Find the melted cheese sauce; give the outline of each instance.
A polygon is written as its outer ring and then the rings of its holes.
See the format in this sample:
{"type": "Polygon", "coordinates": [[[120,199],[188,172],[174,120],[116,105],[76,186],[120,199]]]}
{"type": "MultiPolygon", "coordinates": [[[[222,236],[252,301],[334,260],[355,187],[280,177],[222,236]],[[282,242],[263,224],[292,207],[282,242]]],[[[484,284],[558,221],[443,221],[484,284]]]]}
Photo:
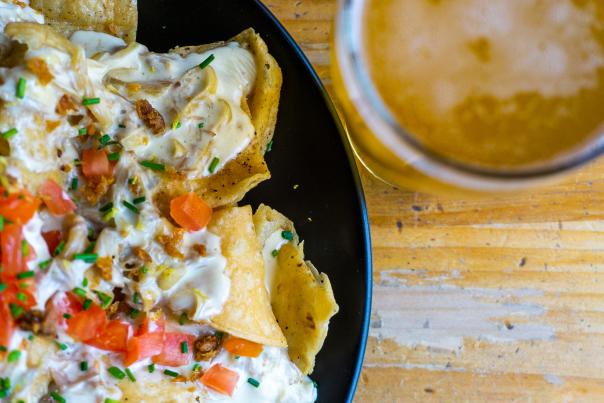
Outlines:
{"type": "MultiPolygon", "coordinates": [[[[220,238],[206,229],[182,233],[178,249],[181,256],[172,256],[160,241],[160,236],[175,237],[174,226],[163,217],[151,201],[158,179],[155,172],[140,166],[140,160],[150,160],[167,165],[191,178],[214,174],[247,147],[255,132],[245,107],[245,98],[251,91],[256,75],[254,60],[250,52],[233,43],[202,53],[192,53],[185,57],[174,54],[156,54],[139,44],[126,45],[122,40],[105,34],[80,31],[70,38],[79,49],[75,58],[62,46],[28,49],[23,65],[0,69],[0,100],[0,133],[15,127],[19,133],[8,140],[9,154],[0,159],[8,174],[34,192],[42,181],[62,170],[69,180],[78,179],[86,183],[76,167],[81,151],[91,145],[80,133],[91,111],[102,134],[109,134],[112,141],[120,143],[119,158],[114,167],[114,182],[106,194],[95,204],[84,203],[81,194],[66,192],[78,204],[77,215],[55,216],[43,209],[24,226],[23,235],[36,257],[28,262],[28,267],[36,273],[35,308],[43,311],[55,294],[81,288],[96,302],[96,291],[111,295],[119,287],[128,306],[143,310],[160,309],[178,317],[184,314],[191,322],[182,325],[169,318],[166,330],[184,332],[198,336],[216,331],[203,323],[220,312],[231,290],[220,238]],[[166,121],[166,131],[160,135],[152,134],[136,112],[132,102],[146,98],[166,121]],[[99,276],[93,263],[74,259],[74,255],[88,249],[111,262],[107,276],[99,276]],[[61,229],[65,243],[61,252],[52,258],[42,234],[61,229]],[[45,86],[26,65],[30,59],[43,60],[54,78],[45,86]],[[129,273],[136,249],[145,251],[150,261],[136,282],[129,273]],[[56,109],[63,95],[69,95],[78,104],[68,114],[81,120],[74,123],[56,109]],[[15,89],[20,78],[27,79],[26,96],[18,99],[15,89]],[[102,103],[87,109],[80,105],[82,98],[99,97],[102,103]],[[138,214],[126,207],[135,197],[147,200],[137,205],[138,214]],[[215,59],[203,70],[197,66],[210,56],[215,59]],[[47,260],[49,265],[42,270],[37,267],[47,260]],[[113,207],[99,210],[110,201],[113,207]],[[94,243],[88,239],[92,229],[94,243]]],[[[50,380],[67,402],[102,402],[107,398],[119,400],[123,397],[117,380],[106,371],[112,366],[123,368],[123,355],[98,349],[73,340],[60,325],[56,327],[56,340],[16,330],[7,349],[21,351],[19,358],[10,363],[0,362],[0,377],[11,379],[10,395],[0,401],[35,402],[47,394],[50,380]],[[79,364],[88,361],[88,371],[82,371],[79,364]]],[[[311,402],[317,398],[316,387],[289,359],[286,349],[266,347],[258,358],[235,357],[223,349],[211,362],[199,363],[204,370],[217,362],[238,373],[239,381],[231,398],[205,388],[199,381],[182,383],[181,394],[172,398],[185,401],[200,397],[202,401],[267,402],[311,402]],[[257,388],[247,381],[250,377],[261,383],[257,388]]],[[[0,0],[0,33],[10,21],[43,21],[43,17],[34,10],[0,0]]],[[[148,372],[149,358],[133,364],[130,368],[140,384],[169,382],[160,364],[152,374],[148,372]]],[[[272,235],[264,248],[269,280],[274,270],[273,250],[278,250],[285,241],[277,233],[272,235]]],[[[193,363],[183,367],[169,368],[185,376],[191,374],[193,363]]],[[[10,47],[10,40],[0,34],[0,54],[10,47]]]]}

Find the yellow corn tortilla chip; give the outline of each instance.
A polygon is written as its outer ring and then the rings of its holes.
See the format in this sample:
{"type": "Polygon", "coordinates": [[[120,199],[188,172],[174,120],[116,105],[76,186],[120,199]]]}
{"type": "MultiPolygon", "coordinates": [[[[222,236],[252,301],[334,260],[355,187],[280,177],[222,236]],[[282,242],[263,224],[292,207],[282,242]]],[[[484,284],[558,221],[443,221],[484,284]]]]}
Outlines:
{"type": "Polygon", "coordinates": [[[127,42],[135,42],[138,19],[137,0],[30,0],[30,6],[45,15],[45,22],[66,36],[78,30],[90,30],[103,32],[120,37],[127,42]]]}
{"type": "Polygon", "coordinates": [[[155,402],[170,403],[195,402],[204,401],[198,388],[189,386],[192,384],[185,384],[181,382],[172,382],[168,379],[163,379],[159,382],[153,382],[139,378],[136,383],[132,382],[127,379],[121,381],[117,384],[123,394],[120,401],[124,402],[149,403],[157,403],[155,402]]]}
{"type": "Polygon", "coordinates": [[[330,318],[337,313],[339,309],[336,303],[329,279],[326,274],[318,272],[311,262],[304,261],[303,244],[298,244],[298,237],[294,230],[293,223],[282,214],[262,204],[254,215],[254,222],[257,236],[261,245],[276,231],[289,230],[294,234],[294,239],[280,248],[277,258],[277,266],[271,289],[271,305],[276,318],[287,340],[289,357],[303,373],[310,374],[314,367],[315,357],[322,347],[327,334],[330,318]]]}
{"type": "Polygon", "coordinates": [[[268,293],[264,284],[264,266],[254,228],[252,216],[252,210],[250,206],[231,207],[216,211],[213,216],[208,228],[212,232],[220,236],[222,253],[227,261],[226,271],[231,281],[230,293],[221,313],[211,318],[210,322],[213,327],[233,335],[265,345],[285,347],[287,343],[271,309],[268,293]]]}
{"type": "MultiPolygon", "coordinates": [[[[248,50],[253,54],[257,71],[256,78],[251,94],[242,101],[243,110],[248,110],[255,130],[255,135],[250,144],[246,149],[214,175],[204,178],[188,181],[184,181],[179,177],[170,178],[166,175],[162,182],[162,189],[155,194],[155,201],[163,211],[167,211],[167,205],[174,196],[182,194],[188,191],[195,191],[212,207],[231,205],[241,200],[247,192],[261,182],[270,178],[270,173],[264,159],[264,154],[268,144],[272,139],[276,122],[282,82],[282,74],[280,68],[275,60],[268,52],[266,44],[254,30],[250,28],[232,38],[229,42],[235,41],[248,50]]],[[[202,52],[224,45],[228,42],[219,42],[211,44],[198,46],[177,47],[172,51],[183,56],[193,52],[202,52]]]]}

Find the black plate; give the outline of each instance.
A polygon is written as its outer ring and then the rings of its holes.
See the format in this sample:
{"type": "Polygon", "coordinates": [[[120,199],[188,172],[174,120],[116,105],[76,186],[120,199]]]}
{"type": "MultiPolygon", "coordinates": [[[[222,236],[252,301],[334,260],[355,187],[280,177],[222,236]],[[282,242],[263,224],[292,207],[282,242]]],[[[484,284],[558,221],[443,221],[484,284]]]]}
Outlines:
{"type": "Polygon", "coordinates": [[[245,201],[255,206],[263,202],[280,211],[294,221],[298,232],[305,241],[306,256],[321,270],[329,275],[340,310],[331,322],[329,333],[324,346],[317,358],[315,370],[311,377],[319,384],[319,402],[344,402],[352,399],[360,371],[366,340],[370,310],[371,272],[370,242],[367,216],[360,183],[348,144],[344,141],[342,125],[327,94],[306,58],[287,32],[260,2],[245,0],[231,0],[207,1],[141,0],[139,4],[139,41],[155,51],[165,51],[176,45],[195,45],[228,39],[248,27],[253,27],[267,43],[271,54],[275,57],[283,71],[284,81],[273,149],[266,158],[273,177],[248,194],[245,201]]]}

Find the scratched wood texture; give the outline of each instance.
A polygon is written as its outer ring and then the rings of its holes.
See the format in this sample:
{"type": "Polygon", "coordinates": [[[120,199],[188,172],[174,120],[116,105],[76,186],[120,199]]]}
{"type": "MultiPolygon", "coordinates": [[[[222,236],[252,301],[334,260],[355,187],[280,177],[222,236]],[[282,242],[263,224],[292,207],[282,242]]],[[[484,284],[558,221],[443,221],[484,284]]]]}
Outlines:
{"type": "MultiPolygon", "coordinates": [[[[363,370],[356,396],[356,402],[456,401],[521,402],[604,401],[604,163],[578,171],[567,183],[528,193],[477,200],[457,200],[412,193],[387,186],[361,170],[370,218],[374,261],[374,298],[370,336],[363,370]]],[[[265,0],[267,4],[299,43],[330,91],[329,38],[336,7],[335,0],[265,0]]]]}

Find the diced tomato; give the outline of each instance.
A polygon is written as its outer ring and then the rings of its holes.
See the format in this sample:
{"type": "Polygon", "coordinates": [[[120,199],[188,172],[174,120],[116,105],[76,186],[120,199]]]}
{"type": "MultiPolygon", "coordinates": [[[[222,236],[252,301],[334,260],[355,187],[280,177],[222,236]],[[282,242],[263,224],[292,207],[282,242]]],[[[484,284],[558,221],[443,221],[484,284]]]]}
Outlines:
{"type": "Polygon", "coordinates": [[[3,299],[7,304],[15,304],[24,308],[25,309],[29,309],[36,305],[36,301],[33,293],[35,285],[33,281],[27,281],[23,280],[21,281],[12,283],[7,286],[6,290],[2,293],[3,299]]]}
{"type": "Polygon", "coordinates": [[[15,328],[14,320],[12,316],[8,307],[8,302],[4,300],[3,296],[0,296],[0,346],[8,347],[10,340],[15,328]]]}
{"type": "Polygon", "coordinates": [[[85,177],[90,178],[105,176],[109,176],[112,172],[106,151],[103,149],[99,150],[95,148],[91,148],[82,151],[82,171],[85,177]]]}
{"type": "Polygon", "coordinates": [[[88,310],[83,310],[77,313],[67,320],[67,333],[72,337],[77,340],[85,342],[94,338],[102,332],[107,323],[106,313],[101,307],[93,303],[88,310]]]}
{"type": "Polygon", "coordinates": [[[49,231],[47,232],[43,232],[42,235],[46,242],[48,249],[49,253],[52,255],[55,250],[62,240],[62,235],[61,231],[49,231]]]}
{"type": "Polygon", "coordinates": [[[194,335],[182,333],[171,333],[165,332],[164,341],[162,352],[152,358],[153,362],[161,365],[172,366],[178,366],[185,365],[192,361],[193,357],[193,346],[196,338],[194,335]],[[187,343],[187,348],[185,353],[183,354],[182,343],[187,343]]]}
{"type": "Polygon", "coordinates": [[[47,179],[42,185],[39,190],[39,194],[51,213],[55,215],[63,215],[72,212],[76,209],[76,205],[58,184],[53,179],[47,179]]]}
{"type": "Polygon", "coordinates": [[[113,320],[108,322],[106,327],[95,337],[85,343],[87,344],[104,350],[120,352],[126,352],[128,343],[128,337],[130,333],[131,326],[127,323],[117,320],[113,320]]]}
{"type": "Polygon", "coordinates": [[[200,380],[205,386],[225,395],[232,396],[234,390],[237,384],[239,377],[238,373],[219,364],[215,364],[201,376],[200,380]]]}
{"type": "Polygon", "coordinates": [[[263,350],[263,346],[260,344],[246,340],[241,338],[230,336],[223,343],[224,348],[232,354],[239,356],[250,357],[258,357],[263,350]]]}
{"type": "Polygon", "coordinates": [[[212,209],[205,201],[194,193],[189,193],[178,197],[171,200],[170,205],[170,214],[177,224],[189,231],[195,231],[203,229],[209,222],[212,215],[212,209]]]}
{"type": "Polygon", "coordinates": [[[136,333],[137,336],[144,335],[150,333],[159,333],[163,335],[165,331],[165,319],[162,313],[152,313],[151,314],[147,314],[143,322],[139,328],[136,333]]]}
{"type": "Polygon", "coordinates": [[[156,356],[162,353],[164,341],[164,333],[149,333],[139,336],[132,337],[128,342],[127,351],[124,360],[124,365],[128,366],[136,362],[145,358],[156,356]]]}
{"type": "Polygon", "coordinates": [[[4,217],[4,219],[16,224],[25,224],[32,218],[38,209],[40,204],[40,200],[34,197],[28,192],[24,190],[15,193],[9,194],[2,188],[0,186],[0,215],[4,217]]]}
{"type": "Polygon", "coordinates": [[[3,270],[1,273],[2,280],[6,282],[13,281],[16,277],[17,274],[27,270],[26,262],[26,258],[23,254],[22,244],[23,238],[21,226],[16,224],[5,224],[3,229],[0,233],[0,241],[1,259],[3,270]]]}
{"type": "Polygon", "coordinates": [[[82,310],[82,304],[79,298],[73,294],[61,292],[54,295],[51,300],[47,304],[47,310],[53,317],[54,321],[58,323],[61,326],[65,326],[68,320],[63,316],[66,314],[73,316],[82,310]]]}

